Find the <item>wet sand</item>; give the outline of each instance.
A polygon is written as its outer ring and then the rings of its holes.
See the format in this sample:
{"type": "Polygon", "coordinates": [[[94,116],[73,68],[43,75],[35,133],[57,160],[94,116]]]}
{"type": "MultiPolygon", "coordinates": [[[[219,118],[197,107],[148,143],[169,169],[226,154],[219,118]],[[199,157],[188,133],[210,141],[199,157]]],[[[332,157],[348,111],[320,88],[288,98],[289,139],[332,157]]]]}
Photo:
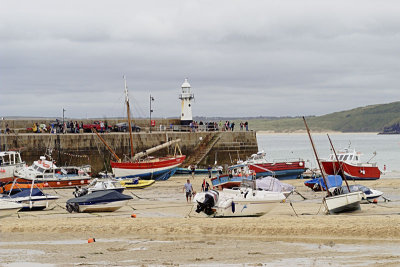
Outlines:
{"type": "MultiPolygon", "coordinates": [[[[182,188],[188,176],[174,176],[169,181],[159,182],[148,188],[140,190],[126,190],[125,194],[131,194],[134,198],[129,205],[113,213],[69,214],[65,209],[65,201],[72,196],[72,189],[47,190],[47,193],[61,195],[55,207],[45,211],[23,212],[0,220],[0,266],[19,266],[23,264],[53,264],[59,266],[82,265],[111,265],[115,266],[144,265],[201,265],[205,266],[222,265],[237,265],[248,264],[256,267],[265,264],[277,266],[299,265],[304,266],[318,266],[322,264],[359,266],[374,265],[396,266],[400,264],[400,250],[396,248],[400,243],[400,179],[384,177],[377,181],[363,181],[365,185],[384,192],[384,195],[393,201],[387,202],[380,198],[378,204],[363,204],[361,211],[349,214],[334,215],[325,215],[321,201],[323,193],[313,192],[302,184],[305,180],[287,180],[308,200],[304,200],[297,194],[290,196],[287,202],[279,204],[268,214],[258,218],[205,218],[194,213],[192,204],[187,204],[182,188]],[[93,236],[97,242],[88,244],[87,240],[93,236]],[[131,214],[136,214],[137,218],[131,218],[131,214]]],[[[195,191],[200,191],[202,179],[206,176],[196,176],[193,182],[195,191]]]]}

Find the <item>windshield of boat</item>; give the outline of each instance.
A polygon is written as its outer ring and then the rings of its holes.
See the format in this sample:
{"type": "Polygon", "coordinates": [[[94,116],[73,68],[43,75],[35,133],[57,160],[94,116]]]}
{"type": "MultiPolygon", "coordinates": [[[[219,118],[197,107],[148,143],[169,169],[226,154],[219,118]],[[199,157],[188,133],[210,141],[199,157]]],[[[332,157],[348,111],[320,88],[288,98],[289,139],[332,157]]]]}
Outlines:
{"type": "Polygon", "coordinates": [[[34,170],[35,170],[42,173],[45,172],[45,169],[44,169],[37,165],[35,165],[33,166],[34,170]]]}

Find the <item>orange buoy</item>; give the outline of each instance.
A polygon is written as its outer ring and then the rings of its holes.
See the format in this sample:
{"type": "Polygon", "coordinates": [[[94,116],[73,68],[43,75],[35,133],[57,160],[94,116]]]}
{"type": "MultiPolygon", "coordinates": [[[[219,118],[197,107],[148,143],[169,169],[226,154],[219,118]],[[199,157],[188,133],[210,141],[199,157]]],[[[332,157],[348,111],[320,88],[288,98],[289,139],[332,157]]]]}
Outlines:
{"type": "Polygon", "coordinates": [[[90,238],[89,240],[88,238],[88,243],[94,243],[95,242],[95,238],[90,238]]]}
{"type": "Polygon", "coordinates": [[[378,202],[377,198],[376,200],[375,198],[373,201],[374,204],[377,204],[378,202]]]}
{"type": "Polygon", "coordinates": [[[136,214],[131,214],[131,218],[136,218],[136,214]]]}

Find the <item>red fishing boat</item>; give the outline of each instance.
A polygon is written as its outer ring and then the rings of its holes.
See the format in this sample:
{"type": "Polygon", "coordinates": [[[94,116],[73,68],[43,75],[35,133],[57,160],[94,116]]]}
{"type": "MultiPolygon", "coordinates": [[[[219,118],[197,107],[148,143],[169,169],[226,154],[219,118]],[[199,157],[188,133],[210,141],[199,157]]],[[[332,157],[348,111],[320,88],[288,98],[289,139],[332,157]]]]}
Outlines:
{"type": "Polygon", "coordinates": [[[140,179],[153,180],[167,180],[174,174],[178,166],[182,164],[186,157],[187,156],[181,154],[162,157],[152,157],[148,155],[163,148],[165,148],[175,143],[180,142],[180,139],[170,141],[166,143],[136,154],[136,156],[134,153],[132,131],[130,112],[129,98],[125,76],[124,75],[125,91],[125,100],[127,107],[127,112],[130,140],[130,158],[125,163],[115,154],[100,136],[99,137],[118,161],[110,161],[111,167],[116,178],[130,178],[139,177],[140,179]]]}
{"type": "Polygon", "coordinates": [[[251,171],[255,172],[257,178],[262,177],[268,176],[272,176],[278,179],[294,179],[301,178],[302,174],[306,171],[305,161],[301,159],[292,159],[276,161],[268,161],[266,158],[266,153],[263,151],[261,151],[256,154],[254,154],[243,163],[247,165],[251,171]]]}
{"type": "Polygon", "coordinates": [[[337,152],[339,163],[336,159],[334,154],[331,154],[327,160],[321,160],[321,163],[326,174],[330,175],[334,175],[338,173],[340,169],[339,162],[342,166],[345,175],[347,179],[360,180],[375,180],[380,178],[381,171],[378,169],[377,163],[363,162],[361,160],[361,153],[354,150],[346,149],[337,152]]]}

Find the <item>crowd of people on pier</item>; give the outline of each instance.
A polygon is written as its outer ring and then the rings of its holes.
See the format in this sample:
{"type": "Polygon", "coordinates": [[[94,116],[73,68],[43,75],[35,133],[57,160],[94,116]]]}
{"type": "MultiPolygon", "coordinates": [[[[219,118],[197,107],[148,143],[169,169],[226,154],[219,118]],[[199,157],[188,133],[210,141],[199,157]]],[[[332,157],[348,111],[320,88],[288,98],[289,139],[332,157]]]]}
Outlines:
{"type": "MultiPolygon", "coordinates": [[[[204,131],[234,131],[235,127],[235,122],[233,121],[225,121],[225,124],[221,121],[217,122],[207,122],[199,121],[201,122],[194,121],[192,122],[191,122],[189,126],[191,132],[204,131]]],[[[248,121],[243,122],[241,121],[239,125],[240,125],[240,131],[249,131],[249,125],[248,121]]],[[[171,127],[169,128],[172,128],[172,124],[171,127]]]]}
{"type": "Polygon", "coordinates": [[[32,127],[32,132],[35,133],[50,133],[54,134],[59,133],[82,133],[83,131],[83,123],[82,121],[78,123],[77,121],[68,121],[62,122],[57,119],[58,120],[50,122],[47,126],[44,122],[39,123],[35,122],[32,127]]]}
{"type": "MultiPolygon", "coordinates": [[[[113,130],[118,131],[122,130],[114,129],[108,125],[107,121],[95,121],[92,123],[85,124],[81,121],[65,121],[63,122],[57,119],[54,121],[52,121],[47,124],[47,126],[45,122],[38,123],[38,122],[33,123],[32,129],[27,128],[34,133],[50,133],[54,134],[61,133],[65,134],[68,133],[77,133],[90,132],[90,128],[95,128],[98,132],[103,133],[113,130]]],[[[206,122],[200,121],[192,121],[185,129],[181,127],[180,130],[184,130],[192,132],[207,131],[234,131],[236,124],[234,121],[217,122],[213,121],[206,122]]],[[[241,121],[239,125],[240,131],[249,131],[249,125],[248,121],[241,121]]],[[[174,131],[174,125],[171,124],[169,128],[170,131],[174,131]]],[[[11,131],[7,126],[7,132],[11,131]]],[[[166,127],[161,128],[159,129],[169,130],[165,128],[166,127]]]]}

